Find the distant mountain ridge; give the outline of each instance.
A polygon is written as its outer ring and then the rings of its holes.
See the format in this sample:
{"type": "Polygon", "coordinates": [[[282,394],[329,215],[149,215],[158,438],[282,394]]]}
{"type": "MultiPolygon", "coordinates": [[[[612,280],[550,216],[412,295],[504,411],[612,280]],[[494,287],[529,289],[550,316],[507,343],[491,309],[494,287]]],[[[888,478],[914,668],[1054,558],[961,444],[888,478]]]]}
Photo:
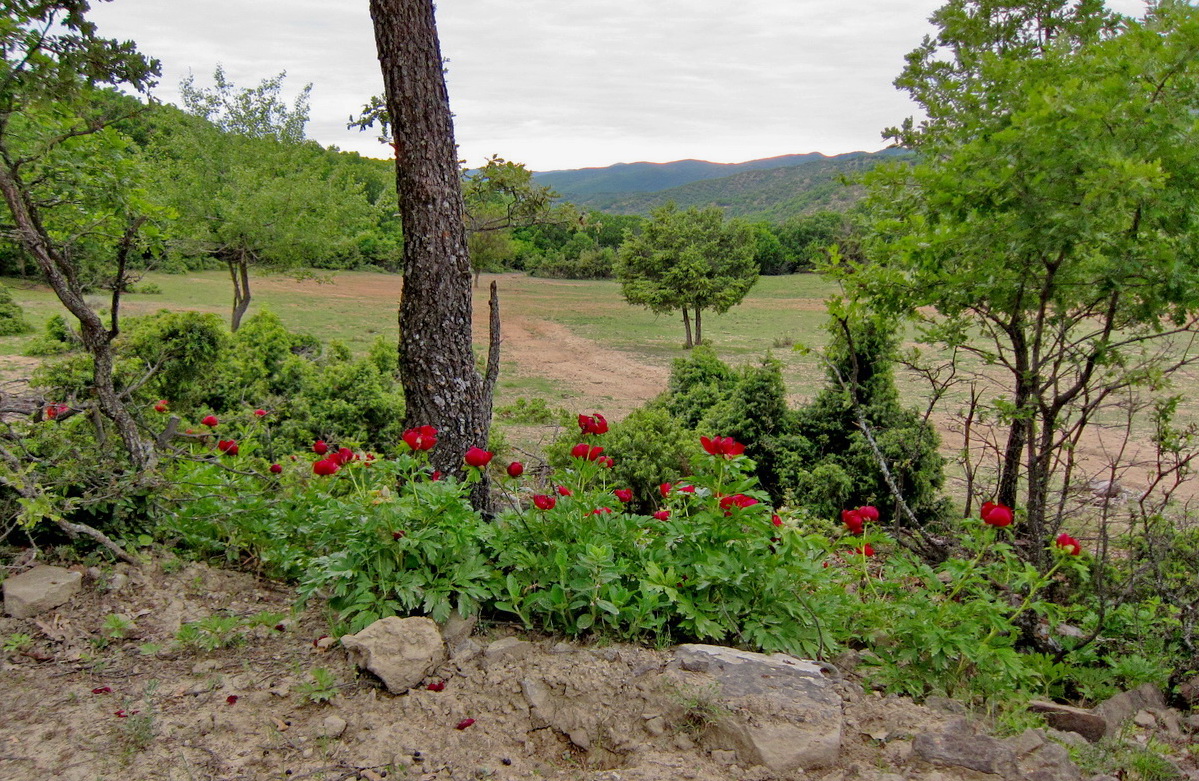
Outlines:
{"type": "Polygon", "coordinates": [[[717,205],[730,217],[780,221],[815,210],[846,210],[861,197],[861,188],[845,185],[846,178],[868,170],[881,161],[911,155],[907,150],[889,149],[874,153],[856,152],[827,156],[820,153],[795,154],[731,164],[686,160],[660,164],[643,162],[605,167],[535,173],[535,180],[556,190],[564,199],[581,207],[617,214],[648,214],[652,209],[672,201],[681,207],[717,205]]]}
{"type": "Polygon", "coordinates": [[[615,164],[607,167],[538,172],[533,175],[539,183],[553,188],[569,200],[574,196],[615,193],[652,192],[668,189],[701,180],[728,177],[744,171],[788,167],[812,161],[828,159],[824,154],[815,153],[795,154],[736,163],[715,163],[701,160],[689,159],[663,163],[640,162],[615,164]]]}

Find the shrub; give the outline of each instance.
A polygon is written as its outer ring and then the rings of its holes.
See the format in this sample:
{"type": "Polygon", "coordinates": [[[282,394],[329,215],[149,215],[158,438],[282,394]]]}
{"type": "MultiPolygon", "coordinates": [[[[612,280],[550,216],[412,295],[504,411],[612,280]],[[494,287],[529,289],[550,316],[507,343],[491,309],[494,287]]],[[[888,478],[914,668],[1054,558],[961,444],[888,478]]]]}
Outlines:
{"type": "Polygon", "coordinates": [[[9,336],[27,333],[33,330],[31,326],[25,318],[23,310],[13,299],[11,291],[6,287],[0,284],[0,336],[9,336]]]}

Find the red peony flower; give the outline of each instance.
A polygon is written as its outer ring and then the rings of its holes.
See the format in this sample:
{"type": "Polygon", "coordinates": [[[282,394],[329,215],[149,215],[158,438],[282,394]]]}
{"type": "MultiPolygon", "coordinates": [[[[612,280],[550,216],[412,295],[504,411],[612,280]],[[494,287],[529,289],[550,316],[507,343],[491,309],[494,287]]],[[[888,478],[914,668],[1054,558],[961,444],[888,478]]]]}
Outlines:
{"type": "Polygon", "coordinates": [[[556,487],[556,491],[560,496],[567,497],[572,496],[572,491],[565,486],[560,485],[556,487]]]}
{"type": "Polygon", "coordinates": [[[471,718],[466,718],[468,719],[464,719],[457,724],[455,728],[458,730],[464,730],[469,727],[475,723],[475,719],[471,718]]]}
{"type": "Polygon", "coordinates": [[[430,481],[440,481],[442,477],[442,473],[440,470],[436,470],[430,474],[430,481]]]}
{"type": "Polygon", "coordinates": [[[464,456],[465,463],[469,466],[477,468],[485,467],[493,457],[492,453],[477,447],[472,447],[467,450],[464,456]]]}
{"type": "Polygon", "coordinates": [[[596,463],[603,467],[610,469],[614,467],[614,461],[611,457],[607,456],[602,456],[596,459],[596,463]]]}
{"type": "Polygon", "coordinates": [[[633,493],[631,489],[615,489],[613,492],[617,499],[624,503],[627,503],[631,501],[633,497],[633,493]]]}
{"type": "Polygon", "coordinates": [[[668,482],[660,483],[659,490],[661,495],[664,499],[669,495],[672,489],[672,484],[668,482]]]}
{"type": "Polygon", "coordinates": [[[1011,509],[1003,505],[988,501],[983,504],[980,513],[980,517],[986,524],[997,527],[1005,527],[1011,524],[1013,520],[1013,514],[1011,509]]]}
{"type": "Polygon", "coordinates": [[[414,451],[428,450],[435,446],[437,441],[436,437],[438,430],[434,427],[430,425],[425,425],[419,427],[407,430],[402,435],[403,441],[414,451]]]}
{"type": "Polygon", "coordinates": [[[266,410],[262,409],[256,409],[253,414],[257,417],[260,418],[264,417],[268,414],[266,410]]]}
{"type": "Polygon", "coordinates": [[[552,496],[540,494],[533,495],[534,504],[539,510],[546,511],[553,509],[556,504],[556,498],[552,496]]]}
{"type": "Polygon", "coordinates": [[[324,455],[328,453],[329,447],[327,443],[323,440],[316,440],[312,447],[313,452],[319,455],[324,455]]]}
{"type": "Polygon", "coordinates": [[[444,690],[446,686],[444,681],[431,682],[427,687],[427,690],[434,692],[439,692],[444,690]]]}
{"type": "Polygon", "coordinates": [[[678,484],[675,488],[676,491],[683,493],[689,493],[694,494],[696,489],[694,485],[688,485],[678,484]]]}
{"type": "Polygon", "coordinates": [[[772,524],[777,527],[780,527],[784,524],[780,516],[776,514],[772,514],[772,524]]]}
{"type": "Polygon", "coordinates": [[[1062,551],[1075,556],[1080,555],[1081,551],[1081,546],[1078,540],[1065,533],[1061,533],[1056,539],[1056,545],[1062,551]]]}
{"type": "Polygon", "coordinates": [[[570,454],[572,457],[586,459],[588,455],[590,448],[586,443],[578,443],[571,449],[570,454]]]}
{"type": "Polygon", "coordinates": [[[219,423],[219,419],[214,415],[208,415],[201,419],[201,424],[210,428],[216,427],[219,423]]]}
{"type": "Polygon", "coordinates": [[[595,515],[608,514],[612,513],[611,508],[607,507],[601,507],[595,509],[591,511],[590,515],[595,515]]]}
{"type": "Polygon", "coordinates": [[[600,413],[597,412],[590,416],[581,414],[578,417],[578,423],[583,435],[599,435],[609,432],[609,427],[607,421],[600,413]]]}
{"type": "Polygon", "coordinates": [[[316,475],[327,476],[335,474],[340,468],[338,464],[332,460],[328,459],[317,460],[313,465],[313,471],[316,475]]]}
{"type": "Polygon", "coordinates": [[[269,467],[269,471],[273,474],[280,474],[283,470],[282,466],[278,463],[274,463],[269,467]]]}
{"type": "Polygon", "coordinates": [[[863,531],[864,520],[858,510],[842,510],[842,521],[852,535],[861,535],[863,531]]]}
{"type": "Polygon", "coordinates": [[[855,554],[870,557],[875,555],[875,551],[870,544],[867,543],[863,546],[855,548],[851,551],[855,554]]]}
{"type": "Polygon", "coordinates": [[[523,474],[524,468],[522,462],[514,461],[509,464],[506,471],[509,476],[513,478],[518,478],[523,474]]]}
{"type": "Polygon", "coordinates": [[[153,407],[156,412],[163,413],[167,412],[169,407],[167,400],[163,399],[158,401],[153,407]]]}
{"type": "Polygon", "coordinates": [[[328,458],[339,466],[342,466],[354,459],[354,454],[352,450],[346,447],[341,447],[336,452],[329,455],[328,458]]]}
{"type": "Polygon", "coordinates": [[[239,449],[236,442],[231,439],[222,439],[221,441],[216,443],[216,449],[228,456],[233,456],[237,455],[239,449]]]}
{"type": "Polygon", "coordinates": [[[734,507],[743,509],[758,504],[758,500],[743,494],[737,494],[729,496],[725,496],[720,499],[719,507],[727,512],[734,507]]]}
{"type": "Polygon", "coordinates": [[[713,438],[701,437],[701,444],[704,450],[711,455],[715,456],[719,456],[729,459],[733,458],[742,454],[745,449],[745,445],[737,442],[731,437],[717,437],[713,438]]]}
{"type": "Polygon", "coordinates": [[[857,511],[862,518],[864,522],[877,522],[880,516],[878,509],[876,507],[869,505],[859,507],[857,511]]]}
{"type": "Polygon", "coordinates": [[[663,509],[653,513],[651,516],[658,520],[663,521],[668,520],[670,514],[669,510],[663,509]]]}

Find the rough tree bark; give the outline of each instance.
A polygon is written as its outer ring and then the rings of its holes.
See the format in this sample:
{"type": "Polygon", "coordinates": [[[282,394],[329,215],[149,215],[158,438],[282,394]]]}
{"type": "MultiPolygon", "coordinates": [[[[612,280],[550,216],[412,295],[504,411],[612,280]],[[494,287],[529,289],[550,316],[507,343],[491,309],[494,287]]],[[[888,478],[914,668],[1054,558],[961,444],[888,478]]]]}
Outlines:
{"type": "MultiPolygon", "coordinates": [[[[400,305],[399,368],[406,401],[406,426],[433,425],[439,430],[439,445],[431,453],[431,464],[444,472],[461,473],[465,451],[471,446],[486,447],[491,415],[491,386],[499,361],[489,361],[487,382],[476,368],[471,337],[471,271],[457,153],[432,0],[371,0],[370,6],[396,153],[397,189],[404,235],[403,288],[400,305]]],[[[492,342],[494,355],[499,333],[493,327],[492,342]]],[[[475,492],[476,505],[482,497],[482,491],[475,492]]]]}

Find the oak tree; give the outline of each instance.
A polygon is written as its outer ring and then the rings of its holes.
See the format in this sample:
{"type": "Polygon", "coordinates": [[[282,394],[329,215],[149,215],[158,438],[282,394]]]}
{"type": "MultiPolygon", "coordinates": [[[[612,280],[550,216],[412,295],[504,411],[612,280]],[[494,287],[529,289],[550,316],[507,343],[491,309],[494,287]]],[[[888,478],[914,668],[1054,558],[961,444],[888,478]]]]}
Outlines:
{"type": "Polygon", "coordinates": [[[882,313],[918,319],[923,339],[957,355],[982,365],[981,382],[1003,377],[1004,392],[986,413],[1005,423],[1006,434],[997,446],[998,476],[992,499],[1025,509],[1027,522],[1017,526],[1032,558],[1044,558],[1043,547],[1063,521],[1070,485],[1080,479],[1076,445],[1114,395],[1139,387],[1160,387],[1163,378],[1195,357],[1170,350],[1199,334],[1199,110],[1199,9],[1174,0],[1157,3],[1142,22],[1115,17],[1099,0],[951,0],[932,17],[939,30],[914,51],[896,84],[909,92],[928,117],[889,131],[897,141],[918,151],[916,164],[882,169],[873,176],[868,261],[842,264],[842,277],[850,292],[882,313]]]}

